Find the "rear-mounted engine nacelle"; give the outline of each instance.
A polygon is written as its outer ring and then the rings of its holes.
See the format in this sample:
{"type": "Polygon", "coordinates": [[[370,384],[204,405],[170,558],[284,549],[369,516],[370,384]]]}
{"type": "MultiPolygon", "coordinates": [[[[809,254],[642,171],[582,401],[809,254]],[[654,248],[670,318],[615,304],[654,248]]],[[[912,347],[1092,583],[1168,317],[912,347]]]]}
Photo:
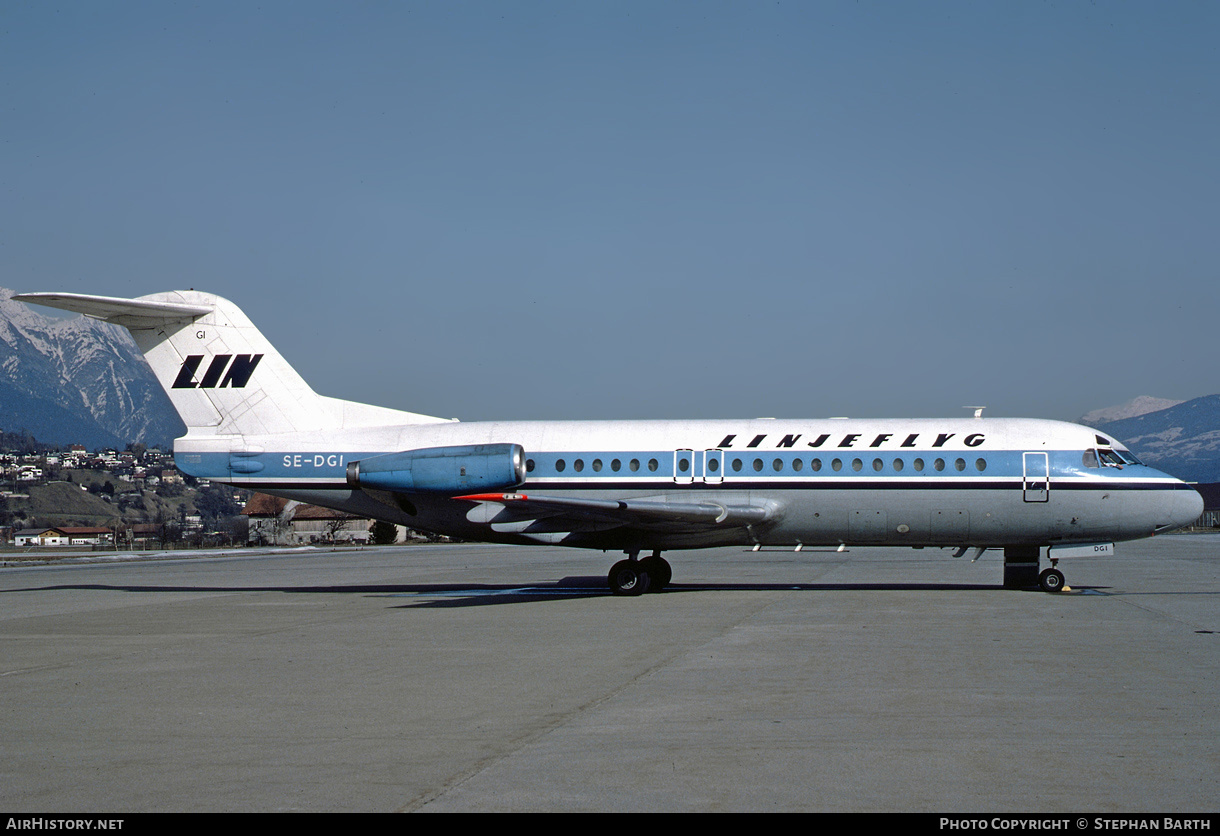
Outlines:
{"type": "Polygon", "coordinates": [[[526,480],[525,450],[518,444],[486,444],[420,449],[377,456],[347,464],[347,482],[354,487],[398,491],[462,492],[474,489],[495,489],[516,487],[526,480]]]}

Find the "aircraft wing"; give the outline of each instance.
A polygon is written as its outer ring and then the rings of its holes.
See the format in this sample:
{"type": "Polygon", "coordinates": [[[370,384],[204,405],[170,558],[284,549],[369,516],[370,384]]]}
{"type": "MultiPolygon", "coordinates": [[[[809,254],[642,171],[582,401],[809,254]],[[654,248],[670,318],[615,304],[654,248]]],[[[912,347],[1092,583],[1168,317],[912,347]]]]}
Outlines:
{"type": "Polygon", "coordinates": [[[477,503],[467,516],[473,522],[488,524],[492,529],[502,533],[516,533],[547,540],[555,540],[568,533],[601,531],[621,527],[645,528],[654,530],[695,531],[723,528],[738,528],[767,521],[775,511],[771,506],[715,503],[711,501],[689,502],[670,502],[660,498],[647,498],[614,500],[574,498],[512,493],[484,493],[458,496],[454,499],[477,503]]]}

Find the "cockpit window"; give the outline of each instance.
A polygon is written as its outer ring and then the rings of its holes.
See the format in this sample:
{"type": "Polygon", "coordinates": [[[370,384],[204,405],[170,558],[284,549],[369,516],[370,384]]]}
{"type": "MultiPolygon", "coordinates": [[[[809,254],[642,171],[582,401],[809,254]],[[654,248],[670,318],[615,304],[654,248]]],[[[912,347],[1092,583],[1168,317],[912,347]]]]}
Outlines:
{"type": "Polygon", "coordinates": [[[1141,465],[1143,464],[1131,451],[1117,447],[1115,442],[1100,435],[1095,435],[1095,440],[1099,447],[1100,452],[1103,453],[1103,464],[1110,466],[1121,466],[1122,464],[1141,465]],[[1111,453],[1115,455],[1120,459],[1120,463],[1111,465],[1106,463],[1104,453],[1111,453]]]}
{"type": "Polygon", "coordinates": [[[1083,455],[1083,462],[1085,466],[1090,468],[1105,467],[1123,467],[1127,465],[1138,465],[1142,464],[1129,450],[1107,448],[1087,449],[1083,455]]]}

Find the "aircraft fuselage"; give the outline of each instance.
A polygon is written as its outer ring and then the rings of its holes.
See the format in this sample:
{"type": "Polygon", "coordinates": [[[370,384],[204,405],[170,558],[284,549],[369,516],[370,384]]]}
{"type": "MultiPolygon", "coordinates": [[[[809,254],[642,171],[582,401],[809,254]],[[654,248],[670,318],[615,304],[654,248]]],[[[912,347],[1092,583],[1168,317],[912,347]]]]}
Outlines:
{"type": "Polygon", "coordinates": [[[551,543],[603,549],[669,549],[741,544],[775,546],[826,545],[994,546],[1126,540],[1144,537],[1197,517],[1198,493],[1174,478],[1137,462],[1118,444],[1086,427],[1046,420],[986,418],[979,419],[630,421],[441,423],[274,436],[233,438],[189,435],[175,443],[176,463],[186,473],[463,538],[510,543],[551,543]],[[558,512],[498,520],[503,504],[453,500],[469,492],[412,493],[405,498],[386,491],[352,489],[344,477],[349,464],[389,452],[499,442],[521,444],[527,460],[526,481],[511,488],[516,495],[671,503],[696,502],[767,509],[766,519],[752,524],[623,525],[620,519],[574,521],[558,512]],[[1104,466],[1096,450],[1117,451],[1121,464],[1104,466]]]}

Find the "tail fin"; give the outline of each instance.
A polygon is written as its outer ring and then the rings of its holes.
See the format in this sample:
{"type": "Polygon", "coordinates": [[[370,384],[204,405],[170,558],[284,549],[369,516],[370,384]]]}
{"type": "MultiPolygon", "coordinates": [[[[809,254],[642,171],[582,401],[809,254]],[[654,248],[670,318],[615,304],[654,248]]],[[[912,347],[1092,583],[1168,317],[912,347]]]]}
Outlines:
{"type": "Polygon", "coordinates": [[[172,291],[131,299],[63,293],[34,293],[15,295],[14,299],[73,311],[127,327],[188,428],[188,435],[257,435],[376,425],[437,422],[443,419],[318,396],[235,304],[216,295],[193,291],[172,291]]]}

